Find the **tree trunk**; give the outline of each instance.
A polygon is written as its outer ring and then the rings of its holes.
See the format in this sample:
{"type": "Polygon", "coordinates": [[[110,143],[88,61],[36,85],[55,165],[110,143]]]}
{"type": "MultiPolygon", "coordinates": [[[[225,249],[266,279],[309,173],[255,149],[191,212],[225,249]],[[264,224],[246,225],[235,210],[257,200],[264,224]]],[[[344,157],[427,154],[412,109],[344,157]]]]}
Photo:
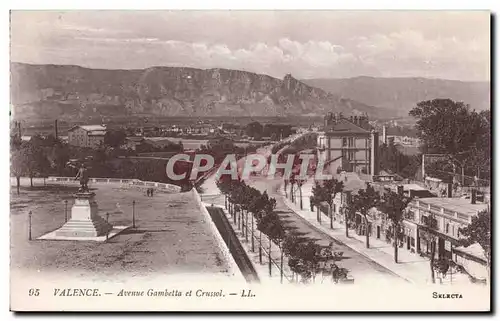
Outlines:
{"type": "Polygon", "coordinates": [[[294,202],[294,197],[293,188],[293,184],[290,184],[290,190],[291,200],[293,204],[294,202]]]}
{"type": "Polygon", "coordinates": [[[281,254],[280,261],[280,281],[282,285],[283,282],[283,274],[284,276],[283,269],[283,249],[284,248],[280,247],[281,254]]]}
{"type": "Polygon", "coordinates": [[[30,184],[32,188],[33,186],[33,178],[34,177],[30,176],[30,184]]]}
{"type": "Polygon", "coordinates": [[[364,216],[365,220],[366,227],[365,227],[366,243],[366,248],[370,248],[369,239],[369,231],[368,229],[369,225],[368,220],[366,215],[364,216]]]}
{"type": "Polygon", "coordinates": [[[395,263],[398,263],[398,229],[396,225],[397,224],[393,224],[394,232],[394,237],[395,241],[394,246],[394,259],[395,263]]]}
{"type": "Polygon", "coordinates": [[[345,222],[345,229],[346,237],[349,237],[348,230],[348,219],[347,210],[344,210],[344,214],[345,218],[344,216],[345,222]]]}
{"type": "Polygon", "coordinates": [[[17,193],[19,196],[20,192],[20,176],[16,176],[17,189],[17,193]]]}
{"type": "Polygon", "coordinates": [[[430,264],[431,274],[431,278],[433,285],[435,282],[434,263],[435,249],[435,245],[436,247],[434,236],[433,239],[431,242],[431,253],[430,264]]]}
{"type": "Polygon", "coordinates": [[[227,201],[227,197],[228,196],[224,195],[225,207],[226,210],[228,207],[227,201]]]}
{"type": "Polygon", "coordinates": [[[261,265],[262,263],[262,233],[259,229],[259,261],[261,265]]]}
{"type": "Polygon", "coordinates": [[[245,237],[247,243],[248,241],[248,224],[249,226],[248,221],[248,209],[245,214],[245,237]]]}
{"type": "Polygon", "coordinates": [[[302,196],[302,192],[301,185],[297,186],[299,187],[299,191],[300,203],[300,209],[303,210],[303,205],[302,196]]]}
{"type": "Polygon", "coordinates": [[[241,227],[242,235],[244,238],[245,234],[245,227],[244,229],[245,221],[244,211],[242,208],[241,213],[241,227]]]}
{"type": "Polygon", "coordinates": [[[317,220],[319,223],[320,220],[320,216],[319,218],[320,214],[319,215],[320,211],[319,206],[317,206],[317,220]]]}
{"type": "Polygon", "coordinates": [[[271,249],[272,243],[270,237],[268,236],[269,245],[268,254],[268,262],[269,274],[270,278],[272,276],[272,272],[271,257],[271,249]]]}
{"type": "Polygon", "coordinates": [[[333,216],[332,205],[329,205],[329,209],[330,221],[330,228],[333,229],[333,216]]]}
{"type": "Polygon", "coordinates": [[[254,239],[254,217],[252,214],[251,219],[251,223],[252,221],[251,228],[252,233],[251,236],[252,252],[255,252],[254,245],[255,247],[254,242],[255,244],[254,239]]]}
{"type": "Polygon", "coordinates": [[[489,257],[489,254],[485,253],[485,256],[487,260],[487,283],[490,287],[491,285],[490,281],[491,275],[490,277],[491,269],[491,261],[489,257]]]}

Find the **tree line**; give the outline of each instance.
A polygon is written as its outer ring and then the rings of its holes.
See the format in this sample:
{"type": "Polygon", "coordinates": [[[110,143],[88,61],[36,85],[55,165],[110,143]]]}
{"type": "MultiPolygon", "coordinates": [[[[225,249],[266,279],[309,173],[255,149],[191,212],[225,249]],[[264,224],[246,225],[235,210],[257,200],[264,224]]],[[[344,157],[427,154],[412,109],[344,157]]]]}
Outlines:
{"type": "Polygon", "coordinates": [[[336,262],[341,259],[341,254],[332,252],[331,246],[325,248],[313,241],[303,239],[287,229],[275,210],[276,200],[268,196],[267,192],[262,193],[256,189],[239,180],[233,180],[223,175],[217,182],[217,186],[225,197],[225,206],[237,226],[241,227],[244,236],[248,241],[249,233],[251,238],[252,251],[255,251],[255,240],[258,239],[259,261],[262,265],[262,234],[268,238],[269,244],[267,251],[270,274],[272,262],[271,253],[273,243],[278,245],[281,257],[280,263],[281,279],[283,281],[283,263],[285,254],[288,259],[288,265],[293,274],[292,281],[306,283],[315,281],[318,273],[327,274],[336,283],[347,279],[348,270],[339,266],[336,262]],[[257,230],[259,234],[258,238],[254,235],[257,230]],[[249,224],[249,214],[251,219],[249,224]],[[250,231],[248,229],[250,224],[250,231]]]}

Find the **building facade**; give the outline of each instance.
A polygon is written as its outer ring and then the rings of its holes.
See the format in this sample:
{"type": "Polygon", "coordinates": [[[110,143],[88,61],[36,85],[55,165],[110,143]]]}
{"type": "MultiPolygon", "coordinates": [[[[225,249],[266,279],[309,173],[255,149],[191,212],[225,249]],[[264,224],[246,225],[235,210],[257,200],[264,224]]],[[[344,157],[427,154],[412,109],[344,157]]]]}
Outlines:
{"type": "Polygon", "coordinates": [[[104,137],[106,133],[106,127],[101,125],[86,125],[82,126],[74,126],[68,130],[68,143],[74,146],[94,148],[100,145],[104,141],[104,137]]]}
{"type": "MultiPolygon", "coordinates": [[[[488,208],[489,204],[477,201],[474,194],[469,198],[433,197],[416,198],[410,203],[406,210],[399,234],[398,246],[416,254],[420,254],[424,256],[430,257],[432,252],[432,245],[434,241],[435,247],[434,255],[435,259],[449,259],[463,267],[468,273],[479,279],[486,279],[488,275],[487,261],[479,244],[475,244],[468,247],[463,247],[460,242],[461,237],[459,229],[466,227],[472,222],[472,218],[482,211],[488,208]]],[[[355,221],[359,224],[352,224],[359,227],[356,233],[361,236],[367,233],[374,238],[389,242],[393,241],[392,223],[387,219],[386,214],[372,208],[368,216],[369,223],[367,228],[360,214],[356,216],[355,221]]],[[[343,192],[337,200],[341,204],[349,203],[350,192],[343,192]]],[[[344,224],[343,212],[334,207],[335,219],[344,224]]],[[[410,186],[398,185],[398,192],[407,194],[410,186]]]]}
{"type": "Polygon", "coordinates": [[[474,247],[466,248],[462,247],[459,241],[461,237],[459,229],[467,226],[472,222],[472,218],[482,211],[488,209],[488,204],[476,202],[476,198],[474,194],[470,199],[464,198],[444,198],[440,197],[416,199],[409,205],[409,209],[406,215],[405,220],[406,229],[404,233],[406,239],[412,243],[407,248],[412,248],[418,253],[422,253],[427,256],[431,256],[431,240],[436,241],[435,258],[447,258],[462,266],[471,274],[479,278],[487,278],[487,264],[482,251],[471,251],[474,247]]]}
{"type": "Polygon", "coordinates": [[[331,170],[336,171],[340,171],[354,172],[372,175],[378,175],[378,148],[379,142],[378,133],[369,125],[367,116],[353,116],[346,118],[339,114],[329,113],[325,118],[324,131],[318,133],[317,143],[318,151],[318,158],[323,159],[331,170]]]}

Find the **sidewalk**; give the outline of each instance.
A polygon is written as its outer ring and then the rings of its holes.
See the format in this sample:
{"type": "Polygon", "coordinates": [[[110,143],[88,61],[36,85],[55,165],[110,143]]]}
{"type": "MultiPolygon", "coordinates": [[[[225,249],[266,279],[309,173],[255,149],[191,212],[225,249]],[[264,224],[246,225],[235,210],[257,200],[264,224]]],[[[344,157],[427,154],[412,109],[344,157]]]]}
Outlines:
{"type": "MultiPolygon", "coordinates": [[[[211,175],[203,184],[203,193],[199,193],[205,206],[214,206],[222,208],[228,219],[233,229],[249,258],[252,262],[262,284],[280,284],[281,280],[280,272],[278,267],[280,266],[281,253],[277,245],[273,241],[271,245],[271,275],[269,275],[269,257],[268,253],[269,245],[269,241],[266,235],[262,234],[261,240],[262,244],[262,264],[260,264],[259,253],[259,232],[257,229],[257,222],[249,212],[248,217],[248,242],[242,231],[225,208],[225,204],[224,197],[216,185],[214,179],[215,175],[211,175]],[[252,252],[252,246],[251,239],[252,233],[251,229],[252,219],[254,219],[254,252],[252,252]]],[[[288,264],[288,258],[284,254],[283,261],[283,269],[284,271],[283,284],[289,284],[292,274],[288,264]]]]}
{"type": "MultiPolygon", "coordinates": [[[[271,248],[271,276],[269,273],[269,256],[268,252],[269,246],[269,240],[265,234],[262,234],[261,240],[262,244],[262,264],[260,264],[259,255],[259,232],[256,227],[256,222],[254,219],[254,225],[255,229],[254,234],[254,251],[252,251],[252,240],[251,220],[253,217],[249,212],[248,217],[248,238],[243,235],[244,224],[242,229],[240,229],[224,206],[214,204],[214,206],[219,207],[223,210],[247,255],[252,262],[262,284],[280,284],[281,278],[279,266],[280,266],[281,252],[276,244],[272,241],[271,248]]],[[[283,257],[283,268],[284,272],[283,279],[283,284],[287,284],[290,283],[292,273],[288,265],[288,259],[285,254],[283,257]]],[[[208,206],[210,204],[204,203],[208,206]]]]}
{"type": "MultiPolygon", "coordinates": [[[[330,227],[330,218],[322,213],[322,223],[317,222],[316,211],[310,211],[310,207],[309,196],[311,195],[312,179],[302,186],[303,210],[300,209],[298,197],[300,196],[296,192],[296,199],[294,204],[289,198],[284,197],[285,204],[293,211],[304,219],[310,224],[319,230],[327,234],[361,254],[391,271],[411,283],[420,284],[431,283],[431,276],[429,260],[402,248],[398,248],[398,263],[394,263],[394,249],[392,245],[370,236],[370,248],[366,248],[366,237],[357,235],[354,230],[349,230],[349,238],[345,234],[345,225],[334,221],[332,230],[330,227]]],[[[462,274],[452,274],[450,279],[449,273],[446,278],[442,280],[442,284],[470,283],[466,275],[462,274]]],[[[441,283],[438,278],[436,272],[436,283],[441,283]]],[[[286,195],[290,198],[289,187],[286,195]]],[[[284,191],[283,185],[280,190],[284,191]]],[[[336,204],[337,209],[340,204],[336,204]]]]}

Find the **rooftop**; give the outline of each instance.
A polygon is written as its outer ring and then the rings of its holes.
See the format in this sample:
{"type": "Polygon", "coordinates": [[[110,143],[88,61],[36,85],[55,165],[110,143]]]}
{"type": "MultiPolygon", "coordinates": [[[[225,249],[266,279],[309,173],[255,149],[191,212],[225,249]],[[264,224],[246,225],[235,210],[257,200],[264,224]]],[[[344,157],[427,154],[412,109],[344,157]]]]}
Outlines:
{"type": "Polygon", "coordinates": [[[330,134],[341,133],[355,133],[368,134],[371,132],[370,131],[346,119],[340,119],[337,123],[327,126],[324,131],[330,134]]]}
{"type": "Polygon", "coordinates": [[[75,128],[79,127],[87,131],[106,131],[107,128],[105,126],[101,125],[82,125],[78,126],[74,126],[74,127],[69,130],[71,130],[75,128]]]}
{"type": "Polygon", "coordinates": [[[488,208],[488,204],[482,203],[471,204],[470,199],[456,198],[445,198],[433,197],[431,198],[424,198],[418,199],[418,201],[427,204],[442,207],[451,211],[471,216],[475,216],[479,212],[488,208]]]}
{"type": "Polygon", "coordinates": [[[103,136],[107,133],[106,132],[105,130],[91,130],[93,131],[89,131],[89,136],[103,136]]]}

